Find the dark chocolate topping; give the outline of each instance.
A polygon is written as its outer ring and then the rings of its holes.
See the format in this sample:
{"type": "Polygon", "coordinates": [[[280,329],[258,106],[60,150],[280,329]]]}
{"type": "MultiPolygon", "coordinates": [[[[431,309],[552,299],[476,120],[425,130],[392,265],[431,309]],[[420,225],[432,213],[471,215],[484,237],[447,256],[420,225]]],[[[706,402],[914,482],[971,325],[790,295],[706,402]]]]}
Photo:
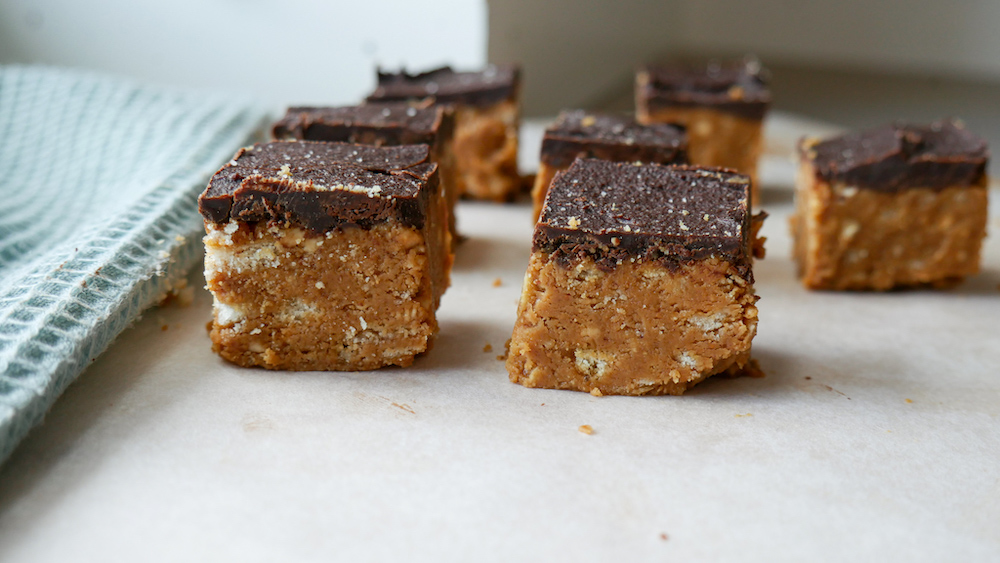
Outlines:
{"type": "Polygon", "coordinates": [[[743,61],[722,64],[714,62],[699,66],[676,64],[649,67],[640,74],[639,95],[644,100],[649,110],[681,106],[703,106],[739,115],[751,119],[762,119],[771,105],[771,95],[767,86],[766,73],[755,58],[743,61]]]}
{"type": "Polygon", "coordinates": [[[367,229],[379,222],[394,218],[409,226],[422,228],[429,194],[437,188],[436,165],[429,161],[429,147],[425,145],[407,145],[386,147],[303,141],[278,141],[241,149],[234,158],[215,174],[199,200],[200,213],[209,221],[221,223],[234,219],[246,222],[269,220],[287,221],[321,233],[341,226],[356,226],[367,229]]]}
{"type": "Polygon", "coordinates": [[[916,187],[938,189],[954,186],[978,186],[983,180],[989,155],[986,141],[967,130],[960,121],[939,121],[928,125],[890,124],[868,130],[850,133],[818,143],[800,142],[800,153],[813,163],[817,177],[827,182],[843,183],[860,188],[889,192],[916,187]]]}
{"type": "Polygon", "coordinates": [[[713,256],[732,262],[745,277],[750,277],[751,262],[749,197],[750,181],[747,176],[723,169],[620,163],[591,159],[579,159],[567,170],[557,174],[549,190],[533,239],[533,250],[550,253],[560,264],[567,265],[582,256],[589,256],[603,269],[612,269],[624,259],[650,260],[672,267],[713,256]]]}
{"type": "Polygon", "coordinates": [[[518,93],[520,78],[520,68],[515,65],[489,65],[483,71],[469,72],[455,72],[448,66],[417,74],[408,74],[404,69],[397,73],[386,73],[378,70],[378,85],[375,91],[368,97],[368,101],[398,101],[431,99],[438,103],[453,103],[477,106],[488,106],[507,100],[514,100],[518,93]]]}
{"type": "Polygon", "coordinates": [[[444,108],[426,106],[420,107],[400,102],[341,107],[290,107],[284,117],[272,127],[273,138],[355,143],[378,145],[421,144],[434,144],[445,120],[451,116],[444,108]]]}
{"type": "Polygon", "coordinates": [[[595,158],[614,161],[649,162],[664,164],[687,163],[687,140],[683,126],[662,123],[647,125],[640,125],[632,119],[611,115],[587,113],[581,110],[562,111],[555,123],[546,130],[542,143],[541,160],[552,167],[563,168],[569,166],[576,157],[595,158]]]}

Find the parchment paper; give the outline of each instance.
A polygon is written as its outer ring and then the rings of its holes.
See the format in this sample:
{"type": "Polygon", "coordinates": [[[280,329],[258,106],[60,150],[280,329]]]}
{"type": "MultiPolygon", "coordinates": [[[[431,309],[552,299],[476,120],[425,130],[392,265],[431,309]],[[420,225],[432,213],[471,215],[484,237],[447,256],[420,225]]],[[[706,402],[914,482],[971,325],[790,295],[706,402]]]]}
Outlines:
{"type": "MultiPolygon", "coordinates": [[[[1000,343],[1000,243],[987,239],[983,273],[951,291],[912,291],[882,294],[807,292],[795,280],[787,231],[792,170],[787,154],[770,154],[763,167],[768,257],[755,266],[761,323],[753,348],[767,377],[707,381],[682,397],[628,398],[528,389],[509,383],[499,355],[510,335],[530,245],[529,205],[461,204],[459,222],[469,240],[459,249],[452,282],[439,313],[441,332],[433,350],[411,367],[362,373],[278,373],[237,368],[212,355],[204,326],[210,315],[210,296],[201,290],[191,307],[170,306],[149,312],[73,385],[0,472],[0,559],[7,561],[216,561],[519,560],[924,561],[994,561],[1000,559],[1000,343]]],[[[795,137],[816,128],[779,114],[770,123],[769,147],[790,147],[795,137]]],[[[526,127],[526,151],[537,151],[538,128],[526,127]]],[[[994,205],[989,229],[1000,228],[994,205]]]]}

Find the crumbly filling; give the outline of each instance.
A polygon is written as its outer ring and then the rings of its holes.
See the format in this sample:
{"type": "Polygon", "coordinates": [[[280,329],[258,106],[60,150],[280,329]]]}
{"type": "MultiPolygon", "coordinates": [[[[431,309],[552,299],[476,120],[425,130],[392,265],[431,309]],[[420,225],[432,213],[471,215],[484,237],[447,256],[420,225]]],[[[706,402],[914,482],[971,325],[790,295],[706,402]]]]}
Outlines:
{"type": "Polygon", "coordinates": [[[460,107],[456,112],[455,136],[453,146],[455,158],[457,192],[465,197],[497,201],[509,201],[519,193],[521,184],[517,169],[518,129],[519,112],[517,104],[512,101],[505,101],[488,108],[460,107]]]}
{"type": "Polygon", "coordinates": [[[224,225],[207,224],[205,271],[207,283],[215,299],[213,320],[210,330],[214,350],[226,359],[240,365],[292,370],[345,370],[372,369],[387,365],[410,365],[416,355],[426,351],[437,328],[435,312],[446,278],[441,259],[435,260],[423,231],[389,222],[368,230],[349,228],[317,234],[292,225],[273,223],[246,224],[234,221],[224,225]]]}
{"type": "Polygon", "coordinates": [[[899,287],[929,284],[947,286],[978,272],[981,244],[984,237],[987,218],[987,191],[985,183],[976,187],[958,186],[943,189],[911,188],[895,192],[881,192],[840,184],[832,185],[816,178],[811,164],[805,161],[800,167],[796,185],[796,212],[792,220],[795,259],[804,285],[814,289],[857,290],[886,290],[899,287]]]}
{"type": "Polygon", "coordinates": [[[542,252],[533,253],[527,272],[507,362],[510,379],[525,386],[577,390],[600,394],[679,394],[712,374],[737,372],[749,363],[751,344],[757,325],[756,297],[752,286],[730,263],[712,258],[694,262],[674,271],[652,263],[624,262],[609,272],[585,257],[567,269],[542,252]]]}

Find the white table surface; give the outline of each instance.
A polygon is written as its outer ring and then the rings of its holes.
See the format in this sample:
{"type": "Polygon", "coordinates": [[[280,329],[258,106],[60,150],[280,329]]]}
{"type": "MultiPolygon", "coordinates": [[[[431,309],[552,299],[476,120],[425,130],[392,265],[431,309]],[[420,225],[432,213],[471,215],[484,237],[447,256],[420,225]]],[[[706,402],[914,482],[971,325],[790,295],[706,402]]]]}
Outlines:
{"type": "MultiPolygon", "coordinates": [[[[279,373],[233,367],[212,354],[204,326],[210,317],[210,296],[198,286],[194,305],[155,308],[125,334],[73,385],[0,471],[0,561],[268,561],[467,560],[997,561],[1000,552],[1000,242],[987,239],[983,273],[954,290],[876,294],[807,292],[795,280],[787,231],[792,169],[785,152],[800,132],[819,128],[779,115],[772,122],[763,173],[768,257],[755,266],[761,319],[753,352],[768,375],[761,379],[708,380],[682,397],[594,397],[582,393],[527,389],[510,383],[498,355],[509,336],[530,247],[529,205],[460,204],[460,229],[471,238],[459,248],[451,286],[439,312],[441,331],[433,350],[409,368],[359,373],[279,373]],[[577,430],[591,424],[592,436],[577,430]]],[[[527,162],[537,151],[537,128],[528,127],[527,162]]],[[[994,204],[989,227],[996,234],[1000,221],[994,204]]]]}

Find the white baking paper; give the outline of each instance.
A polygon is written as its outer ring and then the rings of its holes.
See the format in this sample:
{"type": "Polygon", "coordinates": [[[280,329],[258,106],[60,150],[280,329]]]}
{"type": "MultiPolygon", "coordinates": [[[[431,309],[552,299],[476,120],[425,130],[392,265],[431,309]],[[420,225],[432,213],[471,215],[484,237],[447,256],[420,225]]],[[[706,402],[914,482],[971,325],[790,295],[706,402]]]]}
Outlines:
{"type": "MultiPolygon", "coordinates": [[[[528,389],[509,383],[499,355],[510,334],[530,244],[529,206],[461,203],[460,228],[470,239],[459,248],[452,284],[440,308],[441,333],[433,349],[410,368],[358,373],[279,373],[233,367],[212,354],[204,326],[210,315],[210,297],[201,290],[190,308],[171,306],[149,312],[73,385],[0,472],[0,561],[646,561],[1000,561],[1000,246],[994,236],[986,242],[983,273],[951,291],[912,291],[883,294],[808,292],[797,283],[789,256],[790,165],[785,154],[771,155],[763,167],[768,257],[756,265],[761,327],[753,348],[767,377],[709,380],[681,397],[594,397],[583,393],[528,389]]],[[[769,146],[788,146],[803,129],[779,115],[769,146]]],[[[1000,228],[995,208],[989,228],[1000,228]]]]}

